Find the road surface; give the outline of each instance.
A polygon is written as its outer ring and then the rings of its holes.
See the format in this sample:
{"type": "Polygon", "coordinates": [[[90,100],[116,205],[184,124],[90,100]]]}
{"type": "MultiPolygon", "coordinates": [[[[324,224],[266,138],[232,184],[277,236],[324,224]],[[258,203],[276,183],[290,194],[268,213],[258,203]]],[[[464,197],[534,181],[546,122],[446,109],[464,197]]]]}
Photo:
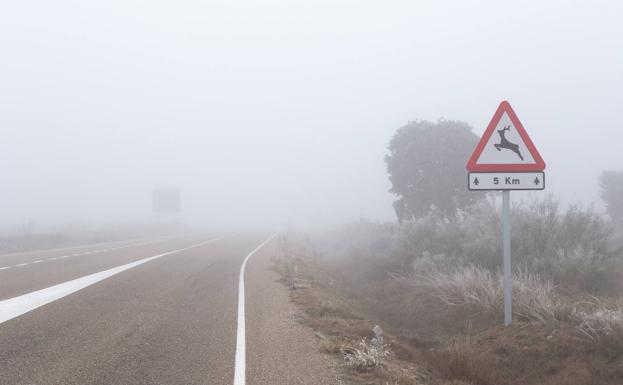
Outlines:
{"type": "Polygon", "coordinates": [[[312,333],[294,321],[296,309],[289,303],[286,289],[278,283],[270,261],[276,250],[276,240],[269,240],[270,234],[247,233],[233,235],[185,236],[123,242],[0,256],[0,384],[23,385],[72,384],[233,384],[235,370],[244,374],[237,384],[329,384],[336,383],[328,358],[321,354],[312,333]],[[240,350],[239,299],[239,280],[242,262],[249,255],[244,277],[245,286],[243,360],[236,356],[236,349],[240,350]],[[249,254],[266,241],[253,255],[249,254]]]}

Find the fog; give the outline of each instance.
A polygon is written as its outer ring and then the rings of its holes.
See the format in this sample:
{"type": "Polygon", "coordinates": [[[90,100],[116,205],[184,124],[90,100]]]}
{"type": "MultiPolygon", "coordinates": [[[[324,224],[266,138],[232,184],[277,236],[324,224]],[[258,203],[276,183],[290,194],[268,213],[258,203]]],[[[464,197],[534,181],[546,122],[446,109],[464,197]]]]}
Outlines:
{"type": "Polygon", "coordinates": [[[547,163],[548,190],[566,202],[599,203],[598,174],[605,169],[623,169],[621,112],[623,81],[623,3],[614,1],[386,1],[159,1],[31,1],[0,2],[0,130],[1,224],[135,221],[152,220],[151,190],[162,186],[182,189],[182,210],[178,219],[187,223],[226,226],[282,225],[289,223],[329,224],[364,217],[374,220],[395,220],[383,156],[393,132],[411,120],[446,118],[466,121],[481,135],[500,101],[509,100],[547,163]]]}

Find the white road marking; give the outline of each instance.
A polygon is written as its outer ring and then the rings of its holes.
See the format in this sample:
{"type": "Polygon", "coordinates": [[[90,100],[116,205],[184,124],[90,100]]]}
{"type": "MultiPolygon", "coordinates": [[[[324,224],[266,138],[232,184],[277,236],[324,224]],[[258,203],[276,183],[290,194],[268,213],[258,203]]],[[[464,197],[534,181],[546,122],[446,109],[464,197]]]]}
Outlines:
{"type": "Polygon", "coordinates": [[[37,260],[35,261],[31,262],[34,264],[43,262],[43,260],[37,260]]]}
{"type": "Polygon", "coordinates": [[[12,267],[10,266],[6,266],[4,267],[0,267],[0,270],[10,269],[12,267]]]}
{"type": "MultiPolygon", "coordinates": [[[[131,243],[128,245],[137,245],[149,243],[154,243],[168,238],[177,237],[175,236],[168,236],[164,237],[162,236],[157,239],[148,241],[143,241],[147,237],[144,237],[115,241],[86,244],[72,246],[66,247],[50,248],[46,249],[39,249],[9,253],[4,254],[0,254],[0,257],[10,256],[25,255],[42,252],[51,252],[55,251],[60,252],[64,250],[66,251],[74,249],[96,246],[103,246],[122,243],[125,245],[129,242],[133,241],[137,242],[141,241],[140,243],[131,243]]],[[[184,235],[176,235],[179,237],[184,235]]]]}
{"type": "MultiPolygon", "coordinates": [[[[136,243],[126,244],[122,246],[115,247],[103,249],[93,250],[71,254],[66,255],[57,257],[48,258],[47,261],[54,261],[60,259],[69,258],[69,257],[86,255],[99,253],[103,252],[114,251],[130,247],[135,247],[142,246],[155,243],[161,241],[162,239],[158,240],[136,243]]],[[[19,264],[14,266],[17,267],[25,266],[31,263],[35,264],[36,263],[44,262],[44,260],[37,260],[37,261],[19,264]]],[[[0,256],[4,256],[24,254],[29,252],[20,252],[18,253],[0,255],[0,256]]],[[[83,247],[81,246],[77,246],[71,247],[69,249],[77,247],[83,247]]],[[[62,249],[49,249],[52,250],[64,250],[62,249]]],[[[4,268],[0,268],[0,270],[4,270],[4,268]]],[[[45,250],[38,250],[41,251],[47,251],[45,250]]],[[[7,269],[11,267],[6,267],[7,269]]]]}
{"type": "Polygon", "coordinates": [[[0,324],[64,297],[105,279],[132,268],[161,257],[181,252],[211,243],[224,238],[221,237],[179,249],[170,251],[136,261],[100,272],[92,274],[56,285],[6,300],[0,301],[0,324]]]}
{"type": "Polygon", "coordinates": [[[244,279],[245,269],[247,262],[250,258],[253,255],[274,238],[278,234],[274,234],[258,246],[245,257],[241,266],[239,277],[238,313],[237,320],[237,333],[235,359],[234,385],[246,385],[246,339],[245,316],[245,296],[244,279]]]}

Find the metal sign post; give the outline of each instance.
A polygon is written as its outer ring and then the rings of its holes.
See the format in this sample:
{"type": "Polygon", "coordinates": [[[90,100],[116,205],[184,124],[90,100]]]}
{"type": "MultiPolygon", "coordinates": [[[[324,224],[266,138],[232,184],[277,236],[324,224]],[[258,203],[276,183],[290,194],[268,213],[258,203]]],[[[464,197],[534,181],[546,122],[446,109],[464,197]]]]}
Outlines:
{"type": "Polygon", "coordinates": [[[504,284],[504,322],[506,326],[510,325],[512,321],[512,285],[511,250],[511,233],[510,210],[510,191],[506,189],[503,193],[503,211],[502,215],[503,227],[503,262],[504,284]]]}
{"type": "Polygon", "coordinates": [[[512,321],[512,280],[511,247],[510,194],[510,190],[543,190],[545,186],[545,163],[508,102],[503,101],[498,108],[469,160],[467,165],[468,175],[468,190],[473,191],[502,191],[502,214],[504,297],[504,323],[507,327],[512,321]]]}

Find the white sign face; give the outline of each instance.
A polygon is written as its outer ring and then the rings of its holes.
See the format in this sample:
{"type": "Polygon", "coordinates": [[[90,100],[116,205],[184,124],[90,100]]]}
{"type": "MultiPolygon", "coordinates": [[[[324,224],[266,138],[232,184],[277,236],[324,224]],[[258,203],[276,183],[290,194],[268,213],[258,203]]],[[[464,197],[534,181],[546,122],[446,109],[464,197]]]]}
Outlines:
{"type": "Polygon", "coordinates": [[[545,176],[543,172],[484,172],[480,173],[468,173],[468,186],[469,190],[476,191],[499,190],[544,190],[545,186],[545,176]]]}
{"type": "Polygon", "coordinates": [[[504,112],[496,126],[493,134],[488,140],[482,152],[476,161],[476,164],[534,164],[535,162],[528,147],[517,131],[517,129],[511,120],[507,112],[504,112]]]}

